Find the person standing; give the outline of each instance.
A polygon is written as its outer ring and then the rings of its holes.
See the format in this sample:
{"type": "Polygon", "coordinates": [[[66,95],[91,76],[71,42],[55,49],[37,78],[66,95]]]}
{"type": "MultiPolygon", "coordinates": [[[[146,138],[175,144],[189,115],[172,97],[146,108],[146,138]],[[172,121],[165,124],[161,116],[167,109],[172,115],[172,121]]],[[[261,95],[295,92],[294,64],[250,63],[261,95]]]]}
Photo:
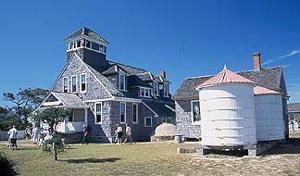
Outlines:
{"type": "Polygon", "coordinates": [[[89,142],[88,135],[89,137],[90,127],[87,125],[83,125],[83,139],[82,144],[88,144],[89,142]]]}
{"type": "Polygon", "coordinates": [[[25,138],[26,140],[30,139],[31,135],[31,127],[29,126],[27,126],[24,132],[25,134],[25,138]]]}
{"type": "Polygon", "coordinates": [[[35,126],[32,131],[32,143],[34,144],[38,144],[39,140],[39,130],[37,126],[35,126]]]}
{"type": "Polygon", "coordinates": [[[120,144],[122,143],[123,131],[122,127],[118,124],[117,125],[116,133],[117,137],[117,143],[120,144]]]}
{"type": "Polygon", "coordinates": [[[126,123],[126,130],[125,131],[126,135],[125,133],[126,137],[124,141],[125,144],[129,139],[129,141],[132,145],[132,133],[131,128],[128,123],[127,125],[126,123]]]}
{"type": "Polygon", "coordinates": [[[13,126],[8,132],[10,144],[10,147],[9,148],[13,150],[17,149],[17,132],[16,127],[14,124],[13,126]]]}

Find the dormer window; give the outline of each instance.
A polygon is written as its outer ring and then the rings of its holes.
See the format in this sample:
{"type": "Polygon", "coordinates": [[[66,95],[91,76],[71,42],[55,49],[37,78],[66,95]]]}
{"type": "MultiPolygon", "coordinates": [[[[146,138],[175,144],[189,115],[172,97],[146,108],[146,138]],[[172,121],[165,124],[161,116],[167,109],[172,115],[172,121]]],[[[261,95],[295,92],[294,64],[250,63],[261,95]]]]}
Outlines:
{"type": "Polygon", "coordinates": [[[126,91],[126,76],[123,74],[119,74],[119,89],[125,91],[126,91]]]}
{"type": "Polygon", "coordinates": [[[159,86],[157,81],[154,81],[153,84],[153,95],[157,95],[155,96],[159,95],[159,86]]]}
{"type": "Polygon", "coordinates": [[[140,92],[139,96],[142,97],[147,97],[147,98],[151,97],[151,88],[140,87],[140,92]]]}
{"type": "Polygon", "coordinates": [[[169,87],[168,83],[165,83],[164,86],[163,93],[164,97],[168,97],[169,95],[169,87]]]}

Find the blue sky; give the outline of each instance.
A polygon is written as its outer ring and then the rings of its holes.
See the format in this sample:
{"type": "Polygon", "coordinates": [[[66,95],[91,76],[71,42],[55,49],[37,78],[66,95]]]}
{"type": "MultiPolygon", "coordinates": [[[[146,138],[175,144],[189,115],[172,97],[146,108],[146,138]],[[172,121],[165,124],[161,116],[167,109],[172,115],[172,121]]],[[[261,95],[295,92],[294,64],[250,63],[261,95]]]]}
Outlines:
{"type": "Polygon", "coordinates": [[[8,91],[17,91],[18,88],[35,87],[50,88],[66,61],[64,39],[67,35],[81,27],[85,26],[91,28],[110,42],[108,49],[108,57],[112,60],[144,68],[158,74],[161,69],[166,70],[168,78],[172,83],[170,88],[173,93],[185,77],[213,74],[217,73],[226,63],[231,70],[236,71],[252,69],[251,53],[258,51],[262,52],[262,62],[266,63],[263,67],[270,67],[280,65],[284,66],[284,72],[290,96],[290,102],[300,102],[300,79],[299,75],[300,61],[300,1],[285,1],[275,0],[257,1],[223,0],[218,1],[212,0],[203,1],[193,0],[155,0],[143,1],[139,0],[133,1],[114,0],[106,1],[101,0],[63,1],[1,1],[0,12],[0,58],[1,62],[0,77],[0,93],[8,91]]]}

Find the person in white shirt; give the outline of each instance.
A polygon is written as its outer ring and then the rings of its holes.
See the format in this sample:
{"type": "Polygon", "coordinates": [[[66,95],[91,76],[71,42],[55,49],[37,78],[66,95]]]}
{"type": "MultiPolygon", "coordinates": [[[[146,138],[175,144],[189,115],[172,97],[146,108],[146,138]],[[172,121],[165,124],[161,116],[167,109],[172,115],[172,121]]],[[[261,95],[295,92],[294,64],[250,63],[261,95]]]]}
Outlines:
{"type": "Polygon", "coordinates": [[[132,144],[132,133],[131,128],[128,123],[127,125],[126,123],[126,127],[125,134],[126,132],[125,136],[126,135],[124,142],[125,143],[126,143],[128,139],[131,144],[132,144]]]}
{"type": "Polygon", "coordinates": [[[37,126],[35,126],[32,131],[32,143],[34,144],[38,144],[39,140],[39,134],[40,132],[37,126]]]}
{"type": "Polygon", "coordinates": [[[120,144],[121,144],[123,135],[123,131],[122,127],[118,124],[117,125],[116,133],[117,139],[117,143],[120,144]]]}
{"type": "Polygon", "coordinates": [[[13,126],[8,132],[9,139],[10,143],[10,149],[14,150],[17,149],[17,132],[16,127],[14,124],[13,126]]]}

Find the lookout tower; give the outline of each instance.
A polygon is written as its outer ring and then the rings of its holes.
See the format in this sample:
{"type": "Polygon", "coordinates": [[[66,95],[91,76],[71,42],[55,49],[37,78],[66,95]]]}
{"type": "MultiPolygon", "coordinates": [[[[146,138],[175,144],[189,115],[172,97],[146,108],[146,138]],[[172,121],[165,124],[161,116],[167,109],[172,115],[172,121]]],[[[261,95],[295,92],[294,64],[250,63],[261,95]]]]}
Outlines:
{"type": "Polygon", "coordinates": [[[108,42],[102,37],[90,29],[84,27],[66,37],[65,42],[66,43],[67,61],[69,61],[75,51],[78,54],[83,61],[91,65],[100,66],[105,66],[107,63],[106,57],[107,49],[108,42]]]}

